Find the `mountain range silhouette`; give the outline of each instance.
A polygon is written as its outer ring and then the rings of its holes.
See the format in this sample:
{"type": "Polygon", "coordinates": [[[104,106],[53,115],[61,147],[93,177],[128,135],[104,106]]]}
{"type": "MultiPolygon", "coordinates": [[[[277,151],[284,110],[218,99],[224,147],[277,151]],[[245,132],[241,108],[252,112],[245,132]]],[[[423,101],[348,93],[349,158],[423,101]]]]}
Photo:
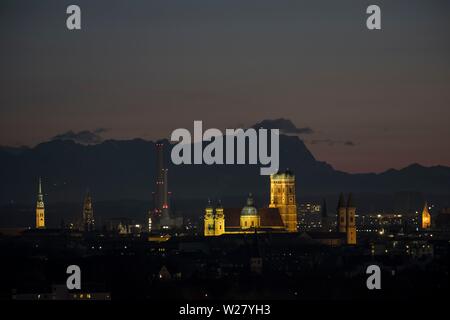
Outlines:
{"type": "MultiPolygon", "coordinates": [[[[141,139],[132,140],[107,140],[97,144],[85,145],[68,140],[55,140],[39,144],[32,148],[18,148],[4,147],[0,148],[0,182],[1,186],[0,203],[34,203],[36,194],[38,177],[42,177],[45,193],[50,195],[46,201],[63,202],[80,201],[87,187],[93,192],[96,200],[105,201],[123,199],[131,199],[151,201],[155,178],[155,142],[141,139]]],[[[413,164],[400,170],[391,169],[382,173],[352,174],[336,170],[329,164],[316,160],[299,136],[280,135],[280,170],[288,168],[296,174],[297,193],[303,195],[313,195],[332,194],[341,192],[372,193],[389,193],[401,191],[420,192],[430,194],[450,194],[450,168],[443,166],[424,167],[418,164],[413,164]]],[[[259,165],[173,165],[170,160],[170,143],[166,141],[165,157],[169,172],[169,189],[176,199],[194,199],[237,197],[243,197],[250,192],[259,197],[267,197],[268,193],[269,177],[259,175],[259,165]]]]}

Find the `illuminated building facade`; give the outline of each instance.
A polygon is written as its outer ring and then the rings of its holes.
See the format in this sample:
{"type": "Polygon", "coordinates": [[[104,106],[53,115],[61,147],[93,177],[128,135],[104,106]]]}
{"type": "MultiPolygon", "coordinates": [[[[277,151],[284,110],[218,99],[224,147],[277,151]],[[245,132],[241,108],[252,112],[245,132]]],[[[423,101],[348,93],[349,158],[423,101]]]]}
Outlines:
{"type": "Polygon", "coordinates": [[[219,202],[218,206],[217,206],[215,211],[214,222],[215,234],[218,235],[223,235],[221,234],[225,233],[225,221],[224,210],[220,202],[219,202]]]}
{"type": "Polygon", "coordinates": [[[250,234],[255,232],[256,229],[259,232],[287,232],[277,208],[263,208],[257,209],[254,205],[254,201],[252,195],[250,194],[246,201],[246,205],[242,208],[223,208],[220,203],[215,209],[212,205],[210,201],[205,209],[204,220],[204,236],[219,236],[225,234],[250,234]]]}
{"type": "Polygon", "coordinates": [[[356,245],[357,241],[356,236],[356,208],[353,202],[351,193],[348,198],[347,204],[345,204],[344,196],[341,192],[339,199],[337,210],[337,228],[339,233],[346,233],[346,243],[352,245],[356,245]]]}
{"type": "Polygon", "coordinates": [[[95,224],[93,212],[92,199],[90,194],[89,191],[86,194],[83,205],[83,220],[84,230],[87,231],[93,231],[95,226],[95,224]]]}
{"type": "Polygon", "coordinates": [[[345,201],[344,196],[341,192],[338,203],[337,210],[337,216],[338,222],[337,220],[338,229],[337,231],[341,233],[345,233],[346,232],[347,224],[347,209],[345,205],[345,201]]]}
{"type": "Polygon", "coordinates": [[[219,236],[225,233],[225,219],[224,210],[219,201],[217,208],[213,208],[210,201],[208,201],[208,205],[205,209],[204,224],[204,236],[219,236]]]}
{"type": "Polygon", "coordinates": [[[242,208],[240,219],[240,225],[242,230],[253,228],[253,229],[261,227],[260,226],[260,217],[258,213],[258,211],[256,207],[254,207],[254,203],[252,194],[249,194],[249,196],[247,200],[246,206],[242,208]]]}
{"type": "Polygon", "coordinates": [[[297,232],[297,210],[295,186],[295,175],[288,170],[282,173],[271,175],[270,180],[270,201],[269,208],[276,208],[278,209],[282,220],[288,232],[297,232]]]}
{"type": "Polygon", "coordinates": [[[210,201],[208,201],[208,205],[205,209],[204,224],[204,235],[207,236],[215,236],[214,216],[214,209],[212,206],[210,201]]]}
{"type": "Polygon", "coordinates": [[[356,237],[356,208],[352,200],[352,194],[350,194],[348,199],[347,206],[347,228],[346,232],[347,236],[347,244],[354,245],[356,245],[357,242],[356,237]]]}
{"type": "Polygon", "coordinates": [[[41,228],[45,228],[45,211],[43,197],[41,181],[41,178],[39,178],[38,194],[37,198],[36,209],[36,228],[40,229],[41,228]]]}
{"type": "Polygon", "coordinates": [[[431,226],[431,216],[428,210],[428,206],[427,202],[425,202],[423,210],[421,214],[421,225],[422,229],[429,229],[431,226]]]}
{"type": "Polygon", "coordinates": [[[271,195],[269,207],[256,208],[252,194],[247,197],[246,205],[242,208],[224,208],[219,204],[215,209],[209,201],[204,214],[204,236],[218,236],[224,234],[238,234],[253,233],[256,229],[259,232],[297,232],[297,209],[295,193],[295,176],[289,171],[282,174],[278,174],[271,177],[271,195]]]}

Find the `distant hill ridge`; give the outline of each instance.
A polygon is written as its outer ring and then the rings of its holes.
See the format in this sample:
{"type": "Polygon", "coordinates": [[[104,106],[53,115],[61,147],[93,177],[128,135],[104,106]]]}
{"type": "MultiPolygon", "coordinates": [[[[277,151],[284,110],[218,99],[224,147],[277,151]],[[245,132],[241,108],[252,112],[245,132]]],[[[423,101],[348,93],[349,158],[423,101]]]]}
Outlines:
{"type": "MultiPolygon", "coordinates": [[[[0,182],[1,186],[0,203],[19,202],[32,203],[35,199],[38,177],[43,176],[45,192],[50,195],[51,202],[80,201],[87,187],[94,191],[96,200],[132,199],[151,200],[154,187],[155,159],[155,142],[141,139],[132,140],[107,140],[98,144],[84,145],[68,140],[55,140],[42,143],[32,148],[24,148],[0,147],[0,182]]],[[[280,135],[280,168],[290,168],[297,176],[297,191],[301,194],[330,194],[342,191],[385,193],[400,191],[413,191],[440,194],[450,194],[450,168],[443,166],[424,167],[418,164],[413,164],[400,170],[391,169],[382,173],[352,174],[336,170],[327,163],[316,160],[300,138],[295,135],[280,135]]],[[[259,165],[212,165],[187,165],[175,166],[170,163],[170,145],[167,140],[166,159],[169,170],[169,188],[177,198],[238,197],[252,192],[257,196],[268,196],[268,177],[259,175],[259,165]]]]}

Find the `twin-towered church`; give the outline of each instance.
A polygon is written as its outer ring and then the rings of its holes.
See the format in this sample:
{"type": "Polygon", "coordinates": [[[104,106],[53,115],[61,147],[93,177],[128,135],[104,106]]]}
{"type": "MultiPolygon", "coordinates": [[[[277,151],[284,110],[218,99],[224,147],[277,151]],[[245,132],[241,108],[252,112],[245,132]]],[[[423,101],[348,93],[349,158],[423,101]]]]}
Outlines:
{"type": "Polygon", "coordinates": [[[224,209],[220,203],[214,208],[209,201],[205,210],[204,223],[204,236],[217,236],[225,234],[253,233],[255,229],[262,231],[297,232],[297,208],[295,192],[295,175],[289,171],[282,173],[271,175],[270,180],[270,185],[271,189],[270,196],[270,203],[268,207],[258,209],[255,207],[252,193],[248,196],[246,204],[242,209],[234,208],[230,208],[224,209]]]}
{"type": "MultiPolygon", "coordinates": [[[[225,234],[239,234],[252,233],[256,231],[261,232],[297,232],[297,210],[295,186],[295,175],[289,170],[283,173],[271,175],[270,180],[270,200],[269,207],[257,209],[254,204],[253,198],[251,194],[248,196],[246,204],[242,209],[238,209],[230,208],[224,209],[220,203],[214,209],[210,202],[205,210],[204,223],[204,236],[219,236],[225,234]]],[[[341,193],[337,210],[337,229],[339,236],[345,238],[344,242],[348,244],[356,244],[356,208],[353,203],[351,194],[346,203],[341,193]]]]}

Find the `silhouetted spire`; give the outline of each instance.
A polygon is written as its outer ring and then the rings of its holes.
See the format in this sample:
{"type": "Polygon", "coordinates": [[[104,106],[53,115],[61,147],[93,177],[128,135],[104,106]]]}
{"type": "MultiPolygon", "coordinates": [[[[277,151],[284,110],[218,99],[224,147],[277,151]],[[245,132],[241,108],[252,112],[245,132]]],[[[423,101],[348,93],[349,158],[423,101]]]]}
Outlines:
{"type": "Polygon", "coordinates": [[[354,207],[353,199],[352,194],[353,193],[350,193],[348,198],[347,207],[354,207]]]}
{"type": "Polygon", "coordinates": [[[41,181],[41,177],[39,177],[38,193],[39,194],[43,193],[42,192],[41,181]]]}
{"type": "Polygon", "coordinates": [[[253,206],[254,202],[252,193],[249,193],[249,195],[247,199],[247,206],[253,206]]]}
{"type": "Polygon", "coordinates": [[[345,207],[345,201],[343,193],[340,193],[338,204],[337,208],[345,207]]]}
{"type": "Polygon", "coordinates": [[[38,207],[43,207],[44,204],[43,203],[42,185],[41,181],[41,177],[39,177],[38,189],[38,193],[37,197],[38,207]]]}

